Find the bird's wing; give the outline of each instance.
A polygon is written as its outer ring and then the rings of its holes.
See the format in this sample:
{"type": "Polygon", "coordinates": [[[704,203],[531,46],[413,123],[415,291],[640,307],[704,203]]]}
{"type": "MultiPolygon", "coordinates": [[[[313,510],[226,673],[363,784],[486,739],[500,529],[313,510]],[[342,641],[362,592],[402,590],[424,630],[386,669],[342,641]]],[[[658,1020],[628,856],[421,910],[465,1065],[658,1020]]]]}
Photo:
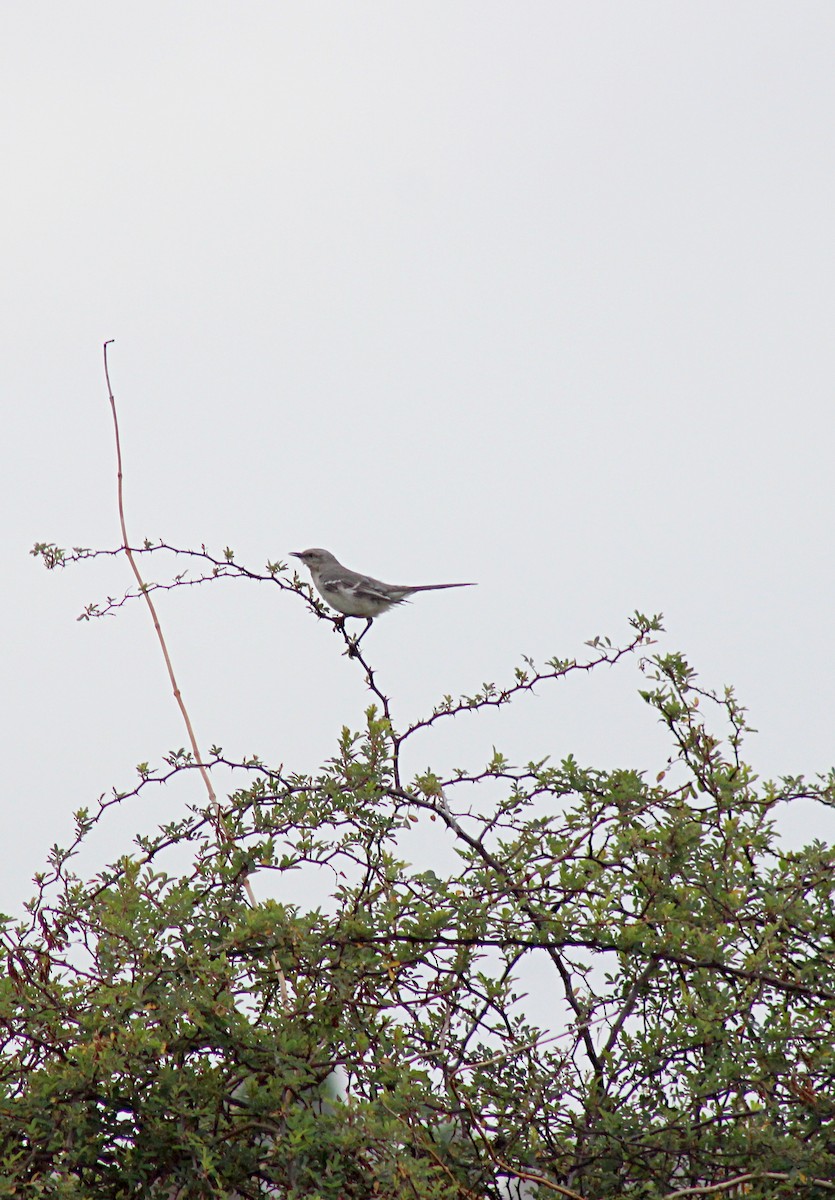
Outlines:
{"type": "Polygon", "coordinates": [[[412,590],[384,584],[368,577],[344,582],[344,595],[364,601],[370,601],[375,603],[394,604],[402,602],[406,594],[412,590]]]}

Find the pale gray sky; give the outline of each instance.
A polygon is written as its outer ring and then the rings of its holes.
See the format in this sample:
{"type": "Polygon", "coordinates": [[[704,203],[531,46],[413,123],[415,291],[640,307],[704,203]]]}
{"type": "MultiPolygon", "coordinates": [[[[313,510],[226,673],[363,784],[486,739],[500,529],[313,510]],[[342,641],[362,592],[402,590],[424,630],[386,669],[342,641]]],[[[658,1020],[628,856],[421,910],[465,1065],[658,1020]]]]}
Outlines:
{"type": "MultiPolygon", "coordinates": [[[[101,342],[113,337],[111,371],[121,411],[131,535],[234,550],[255,567],[310,544],[327,546],[350,566],[400,583],[479,579],[478,590],[427,595],[377,623],[366,644],[402,720],[423,713],[439,695],[509,677],[521,654],[574,656],[594,633],[622,636],[633,608],[666,613],[668,648],[685,650],[706,685],[735,684],[760,732],[748,754],[763,774],[824,770],[834,761],[835,660],[832,545],[835,240],[835,7],[828,2],[435,2],[111,4],[31,2],[0,15],[2,116],[2,274],[4,767],[2,908],[16,907],[51,842],[68,840],[71,812],[112,787],[132,786],[134,765],[185,743],[145,611],[136,606],[115,621],[76,624],[82,605],[128,587],[127,564],[116,561],[49,577],[27,554],[36,539],[88,546],[117,544],[113,439],[101,367],[101,342]]],[[[341,724],[359,725],[369,697],[327,628],[271,589],[225,584],[172,596],[160,608],[201,740],[305,769],[329,756],[341,724]]],[[[411,765],[481,763],[494,743],[519,757],[574,753],[587,764],[660,768],[665,745],[629,667],[528,698],[515,713],[452,725],[411,765]]],[[[102,856],[199,795],[197,782],[137,803],[114,820],[102,856]]],[[[796,814],[802,837],[819,832],[815,814],[796,814]]]]}

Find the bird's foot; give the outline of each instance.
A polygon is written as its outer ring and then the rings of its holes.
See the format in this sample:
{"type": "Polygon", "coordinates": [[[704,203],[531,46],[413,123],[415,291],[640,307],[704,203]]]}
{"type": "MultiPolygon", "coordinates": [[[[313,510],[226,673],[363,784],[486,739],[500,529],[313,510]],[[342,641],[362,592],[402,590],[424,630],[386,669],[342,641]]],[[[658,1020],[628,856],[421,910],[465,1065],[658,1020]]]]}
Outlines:
{"type": "Polygon", "coordinates": [[[362,633],[357,638],[353,640],[349,648],[349,656],[354,657],[358,656],[360,643],[370,628],[373,622],[372,618],[368,617],[367,620],[366,626],[362,633]]]}

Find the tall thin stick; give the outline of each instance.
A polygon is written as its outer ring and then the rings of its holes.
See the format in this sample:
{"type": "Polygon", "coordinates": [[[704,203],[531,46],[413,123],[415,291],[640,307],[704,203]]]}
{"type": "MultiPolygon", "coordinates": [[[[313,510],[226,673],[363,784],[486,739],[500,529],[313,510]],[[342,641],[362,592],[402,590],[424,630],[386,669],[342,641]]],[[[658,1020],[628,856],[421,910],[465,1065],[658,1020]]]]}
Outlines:
{"type": "MultiPolygon", "coordinates": [[[[108,347],[115,339],[109,339],[103,344],[104,369],[114,426],[117,463],[117,483],[118,509],[122,540],[122,545],[142,596],[148,607],[164,659],[174,697],[184,721],[194,760],[198,767],[216,815],[219,837],[229,837],[217,797],[199,747],[192,723],[180,690],[158,616],[148,588],[139,569],[128,539],[124,507],[122,453],[116,403],[109,376],[108,359],[108,347]]],[[[285,976],[273,952],[272,961],[278,973],[283,1003],[287,1005],[288,999],[285,976]]],[[[243,883],[250,906],[256,907],[257,901],[248,878],[244,876],[243,883]]]]}
{"type": "Polygon", "coordinates": [[[207,790],[210,800],[219,815],[219,804],[197,742],[193,727],[178,684],[165,640],[153,601],[141,574],[128,539],[123,500],[123,473],[119,426],[115,400],[109,376],[108,361],[108,347],[115,339],[110,339],[104,343],[104,368],[113,419],[117,461],[117,482],[118,508],[123,547],[141,593],[148,607],[162,652],[175,699],[185,724],[192,752],[207,790]]]}

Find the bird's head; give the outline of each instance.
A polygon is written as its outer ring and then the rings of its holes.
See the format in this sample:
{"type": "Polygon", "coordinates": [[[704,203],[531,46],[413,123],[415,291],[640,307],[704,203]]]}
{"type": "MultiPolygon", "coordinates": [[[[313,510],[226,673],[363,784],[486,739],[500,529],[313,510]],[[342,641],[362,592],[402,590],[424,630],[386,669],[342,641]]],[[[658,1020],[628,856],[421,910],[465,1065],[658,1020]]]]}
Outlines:
{"type": "Polygon", "coordinates": [[[292,556],[298,558],[310,569],[319,569],[327,565],[337,563],[335,556],[325,549],[319,548],[312,548],[301,552],[290,552],[292,556]]]}

